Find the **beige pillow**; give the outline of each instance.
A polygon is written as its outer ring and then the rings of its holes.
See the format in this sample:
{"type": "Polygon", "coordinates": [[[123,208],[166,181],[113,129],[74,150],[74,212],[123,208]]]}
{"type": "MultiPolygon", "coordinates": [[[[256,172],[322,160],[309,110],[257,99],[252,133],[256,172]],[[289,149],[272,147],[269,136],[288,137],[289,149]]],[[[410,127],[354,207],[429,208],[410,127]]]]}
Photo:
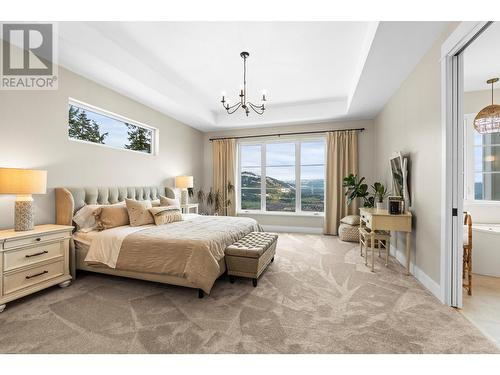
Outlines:
{"type": "MultiPolygon", "coordinates": [[[[96,210],[106,205],[92,204],[87,204],[80,209],[74,214],[73,219],[77,227],[77,230],[86,233],[98,229],[98,223],[97,225],[95,214],[96,210]]],[[[114,203],[113,205],[125,205],[125,202],[114,203]]]]}
{"type": "Polygon", "coordinates": [[[160,205],[163,206],[173,206],[180,207],[180,203],[178,199],[174,199],[162,196],[160,196],[160,205]]]}
{"type": "Polygon", "coordinates": [[[126,199],[126,208],[127,208],[130,221],[130,225],[134,227],[136,226],[140,226],[154,223],[154,219],[149,210],[152,206],[151,201],[148,200],[144,201],[139,201],[131,199],[126,199]]]}
{"type": "Polygon", "coordinates": [[[153,215],[155,224],[157,225],[161,225],[179,221],[182,221],[182,216],[181,212],[179,208],[175,206],[166,206],[162,207],[154,207],[149,209],[149,212],[153,215]]]}
{"type": "Polygon", "coordinates": [[[360,225],[360,216],[358,215],[350,215],[341,219],[340,222],[343,223],[354,226],[360,225]]]}
{"type": "Polygon", "coordinates": [[[97,230],[103,230],[121,226],[129,225],[130,222],[128,212],[126,207],[122,205],[110,205],[106,206],[102,206],[94,211],[94,215],[96,219],[97,225],[97,230]]]}

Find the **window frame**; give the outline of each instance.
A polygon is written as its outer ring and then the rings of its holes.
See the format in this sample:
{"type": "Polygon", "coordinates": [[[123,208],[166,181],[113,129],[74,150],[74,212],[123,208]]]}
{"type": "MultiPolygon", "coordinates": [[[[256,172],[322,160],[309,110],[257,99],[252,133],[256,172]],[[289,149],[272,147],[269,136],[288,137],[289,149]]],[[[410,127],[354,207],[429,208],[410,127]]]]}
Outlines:
{"type": "MultiPolygon", "coordinates": [[[[474,176],[476,172],[474,166],[475,150],[473,122],[475,118],[476,114],[466,114],[464,117],[464,177],[464,203],[471,205],[477,205],[500,206],[500,201],[492,200],[475,200],[475,189],[474,176]]],[[[484,147],[491,147],[491,145],[487,146],[481,146],[484,147]]],[[[483,175],[488,173],[481,172],[483,175]]],[[[500,173],[500,172],[489,172],[492,173],[500,173]]]]}
{"type": "Polygon", "coordinates": [[[279,139],[274,138],[254,140],[247,139],[243,140],[238,140],[237,145],[237,169],[236,188],[237,197],[236,198],[236,210],[237,214],[246,214],[278,216],[294,216],[317,217],[324,217],[324,211],[321,212],[303,211],[301,201],[302,196],[301,192],[301,144],[304,143],[322,141],[325,145],[325,158],[323,164],[325,175],[325,183],[323,201],[325,205],[326,179],[326,136],[314,136],[295,137],[291,138],[282,135],[279,139]],[[266,211],[266,163],[267,157],[266,153],[267,149],[266,145],[276,143],[295,143],[295,212],[279,211],[266,211]],[[249,145],[261,145],[261,160],[260,164],[261,174],[261,206],[259,210],[245,209],[241,209],[241,174],[242,170],[241,161],[241,154],[242,146],[249,145]]]}
{"type": "Polygon", "coordinates": [[[159,147],[159,129],[157,128],[118,114],[70,97],[68,99],[68,112],[70,106],[73,105],[79,108],[105,116],[121,122],[126,123],[148,130],[152,131],[151,151],[150,153],[124,148],[126,147],[118,147],[106,144],[102,144],[84,140],[76,139],[69,136],[69,122],[66,123],[67,134],[69,141],[104,147],[112,149],[136,153],[143,155],[154,156],[158,155],[159,147]]]}

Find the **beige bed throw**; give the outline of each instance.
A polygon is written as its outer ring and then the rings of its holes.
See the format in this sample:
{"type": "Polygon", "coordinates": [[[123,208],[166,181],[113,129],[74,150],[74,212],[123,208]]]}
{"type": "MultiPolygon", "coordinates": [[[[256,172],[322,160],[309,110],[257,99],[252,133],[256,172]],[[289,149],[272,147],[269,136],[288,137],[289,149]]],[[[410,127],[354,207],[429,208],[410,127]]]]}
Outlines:
{"type": "Polygon", "coordinates": [[[199,216],[192,220],[177,222],[148,228],[128,235],[122,242],[115,269],[151,273],[165,274],[185,278],[191,283],[209,293],[220,272],[219,262],[224,256],[224,251],[227,246],[237,241],[252,231],[261,231],[260,227],[255,220],[241,217],[229,217],[199,216]]]}

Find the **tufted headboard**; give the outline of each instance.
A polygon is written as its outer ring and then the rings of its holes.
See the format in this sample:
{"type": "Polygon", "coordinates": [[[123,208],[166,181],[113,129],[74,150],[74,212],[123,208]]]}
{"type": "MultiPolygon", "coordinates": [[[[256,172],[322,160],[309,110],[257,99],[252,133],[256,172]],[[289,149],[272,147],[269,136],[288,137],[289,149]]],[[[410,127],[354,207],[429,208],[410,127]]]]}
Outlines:
{"type": "Polygon", "coordinates": [[[55,188],[56,208],[56,223],[62,225],[72,225],[73,221],[73,214],[82,207],[87,204],[114,204],[125,200],[126,198],[140,200],[156,200],[162,195],[171,198],[175,198],[175,193],[171,188],[159,186],[148,186],[144,187],[100,187],[78,188],[55,188]]]}

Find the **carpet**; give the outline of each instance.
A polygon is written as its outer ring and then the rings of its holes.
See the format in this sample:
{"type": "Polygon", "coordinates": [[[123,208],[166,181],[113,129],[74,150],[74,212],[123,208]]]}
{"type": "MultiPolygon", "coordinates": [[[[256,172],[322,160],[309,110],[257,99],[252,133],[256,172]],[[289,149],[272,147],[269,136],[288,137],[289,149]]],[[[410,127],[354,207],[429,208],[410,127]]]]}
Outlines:
{"type": "Polygon", "coordinates": [[[0,353],[499,353],[498,349],[456,310],[443,305],[414,278],[404,274],[404,269],[392,258],[388,268],[377,258],[375,274],[365,267],[356,244],[340,242],[337,237],[301,234],[280,234],[275,261],[260,278],[258,288],[253,288],[251,280],[238,278],[232,285],[225,276],[217,280],[210,296],[198,300],[196,290],[136,280],[82,272],[70,287],[63,289],[54,287],[8,304],[6,309],[0,316],[0,353]]]}

